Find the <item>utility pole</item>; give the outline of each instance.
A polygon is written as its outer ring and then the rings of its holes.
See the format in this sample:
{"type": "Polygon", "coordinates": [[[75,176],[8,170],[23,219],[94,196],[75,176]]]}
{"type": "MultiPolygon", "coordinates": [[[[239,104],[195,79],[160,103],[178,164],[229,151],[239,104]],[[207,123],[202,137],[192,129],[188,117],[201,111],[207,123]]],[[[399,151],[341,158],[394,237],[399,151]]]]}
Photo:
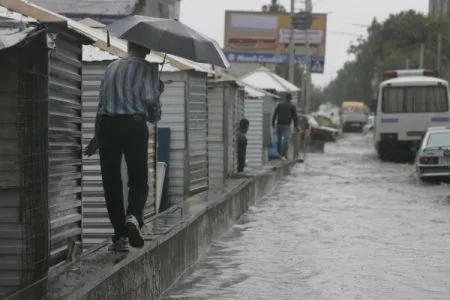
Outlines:
{"type": "Polygon", "coordinates": [[[441,68],[442,50],[442,33],[440,33],[438,34],[437,45],[437,62],[436,69],[437,67],[438,76],[441,76],[441,68]]]}
{"type": "MultiPolygon", "coordinates": [[[[304,108],[305,113],[309,113],[310,112],[310,108],[311,102],[310,104],[311,80],[311,56],[310,52],[309,33],[307,28],[305,31],[305,38],[306,58],[305,79],[306,80],[305,89],[305,110],[304,108]]],[[[308,13],[312,13],[312,4],[311,0],[305,0],[305,11],[308,13]]]]}
{"type": "MultiPolygon", "coordinates": [[[[290,34],[289,51],[288,60],[289,58],[289,71],[288,78],[290,82],[294,83],[295,77],[295,29],[293,23],[291,22],[290,34]]],[[[291,6],[290,10],[291,20],[294,18],[295,12],[295,0],[291,0],[291,6]]]]}
{"type": "Polygon", "coordinates": [[[423,69],[424,67],[424,55],[425,45],[423,44],[421,44],[420,50],[420,54],[419,69],[423,69]]]}

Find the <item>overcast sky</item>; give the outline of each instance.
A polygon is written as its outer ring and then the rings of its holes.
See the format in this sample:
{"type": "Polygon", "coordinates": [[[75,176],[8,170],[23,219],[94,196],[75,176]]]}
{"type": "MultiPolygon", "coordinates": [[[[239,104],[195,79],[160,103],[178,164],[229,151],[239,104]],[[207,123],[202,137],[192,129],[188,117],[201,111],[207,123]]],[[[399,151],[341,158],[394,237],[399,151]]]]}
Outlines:
{"type": "MultiPolygon", "coordinates": [[[[335,75],[337,70],[343,65],[346,60],[350,59],[346,51],[351,42],[357,39],[358,35],[365,35],[366,29],[361,25],[368,25],[374,17],[380,20],[387,18],[389,14],[398,12],[403,10],[412,9],[424,12],[428,11],[428,0],[313,0],[314,12],[323,13],[329,13],[328,22],[327,45],[325,71],[324,75],[313,75],[314,84],[324,85],[332,79],[335,75]]],[[[260,10],[261,6],[269,2],[269,0],[182,0],[181,13],[181,21],[201,32],[215,39],[223,46],[224,37],[224,14],[225,10],[260,10]]],[[[280,2],[285,5],[288,10],[290,7],[290,0],[281,0],[280,2]]]]}

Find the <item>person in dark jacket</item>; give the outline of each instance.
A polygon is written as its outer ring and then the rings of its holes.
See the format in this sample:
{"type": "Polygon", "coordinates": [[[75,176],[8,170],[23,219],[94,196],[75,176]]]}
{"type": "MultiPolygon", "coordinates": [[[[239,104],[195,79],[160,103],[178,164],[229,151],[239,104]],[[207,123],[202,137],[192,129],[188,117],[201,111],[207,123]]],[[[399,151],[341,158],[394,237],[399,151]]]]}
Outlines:
{"type": "Polygon", "coordinates": [[[298,118],[296,110],[296,106],[291,102],[291,95],[287,94],[284,100],[280,102],[276,107],[273,116],[272,121],[272,125],[275,129],[276,126],[277,138],[277,148],[278,152],[283,160],[287,159],[287,154],[290,136],[290,128],[293,122],[296,129],[298,128],[298,118]]]}
{"type": "Polygon", "coordinates": [[[243,118],[245,119],[240,120],[238,132],[237,137],[237,157],[238,165],[237,169],[238,173],[240,173],[244,171],[246,159],[246,155],[247,141],[246,134],[248,130],[249,126],[249,122],[248,119],[243,118]]]}

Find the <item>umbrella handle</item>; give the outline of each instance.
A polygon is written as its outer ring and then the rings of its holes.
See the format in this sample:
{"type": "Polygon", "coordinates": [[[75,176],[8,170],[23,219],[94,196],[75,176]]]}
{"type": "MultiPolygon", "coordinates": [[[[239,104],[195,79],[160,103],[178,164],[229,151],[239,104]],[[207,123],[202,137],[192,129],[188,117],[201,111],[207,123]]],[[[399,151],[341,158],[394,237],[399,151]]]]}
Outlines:
{"type": "Polygon", "coordinates": [[[110,33],[108,29],[107,34],[107,47],[110,47],[110,33]]]}
{"type": "Polygon", "coordinates": [[[161,69],[158,75],[158,82],[160,81],[163,70],[164,65],[166,61],[167,53],[165,53],[163,59],[163,61],[161,65],[161,69]]]}

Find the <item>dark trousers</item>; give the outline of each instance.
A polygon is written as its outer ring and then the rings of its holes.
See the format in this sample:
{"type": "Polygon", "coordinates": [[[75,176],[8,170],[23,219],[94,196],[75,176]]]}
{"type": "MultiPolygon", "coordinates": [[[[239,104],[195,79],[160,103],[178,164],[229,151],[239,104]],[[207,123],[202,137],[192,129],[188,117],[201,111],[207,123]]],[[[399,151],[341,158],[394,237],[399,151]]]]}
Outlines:
{"type": "Polygon", "coordinates": [[[288,147],[289,147],[290,131],[290,126],[288,125],[277,125],[276,131],[277,133],[277,149],[278,153],[282,156],[287,157],[288,147]]]}
{"type": "Polygon", "coordinates": [[[246,134],[244,134],[240,132],[237,136],[237,172],[239,173],[244,171],[246,158],[247,139],[245,135],[246,134]]]}
{"type": "Polygon", "coordinates": [[[148,143],[149,135],[145,118],[139,115],[135,116],[124,115],[122,116],[103,116],[100,122],[99,129],[99,142],[100,162],[104,193],[108,212],[116,237],[126,237],[125,223],[126,215],[134,215],[137,219],[141,227],[143,226],[143,211],[148,195],[148,143]],[[128,177],[128,206],[125,212],[121,171],[122,154],[124,155],[127,167],[128,177]]]}

